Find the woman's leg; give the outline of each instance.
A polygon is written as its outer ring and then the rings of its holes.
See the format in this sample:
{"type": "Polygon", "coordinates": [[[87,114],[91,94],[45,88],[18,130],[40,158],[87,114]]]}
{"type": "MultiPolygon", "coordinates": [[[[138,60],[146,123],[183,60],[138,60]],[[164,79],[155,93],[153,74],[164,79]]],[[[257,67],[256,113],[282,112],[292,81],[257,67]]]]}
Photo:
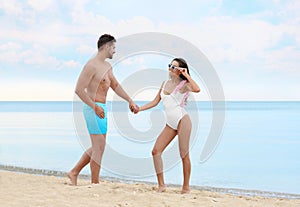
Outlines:
{"type": "Polygon", "coordinates": [[[163,164],[161,156],[162,153],[169,143],[173,140],[177,133],[178,132],[167,125],[166,126],[159,136],[158,137],[152,151],[152,154],[155,168],[157,176],[158,184],[158,192],[163,192],[166,190],[164,182],[163,171],[163,164]]]}
{"type": "Polygon", "coordinates": [[[183,170],[184,180],[182,189],[182,193],[189,193],[190,191],[189,183],[191,170],[191,165],[189,155],[189,147],[190,137],[192,126],[192,124],[189,116],[187,115],[185,115],[181,120],[178,126],[178,135],[179,147],[180,155],[182,160],[183,170]]]}

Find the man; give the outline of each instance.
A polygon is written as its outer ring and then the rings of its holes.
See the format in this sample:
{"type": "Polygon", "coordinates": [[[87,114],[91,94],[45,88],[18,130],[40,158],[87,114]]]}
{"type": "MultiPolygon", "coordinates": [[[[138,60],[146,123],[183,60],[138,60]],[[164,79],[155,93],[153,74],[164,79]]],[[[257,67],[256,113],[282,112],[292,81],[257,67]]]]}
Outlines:
{"type": "Polygon", "coordinates": [[[99,39],[97,44],[98,48],[97,55],[86,63],[79,77],[76,88],[76,93],[84,103],[84,107],[83,111],[88,130],[90,135],[92,146],[84,152],[81,158],[71,171],[66,174],[70,179],[73,185],[77,185],[77,178],[83,167],[90,163],[91,175],[91,183],[99,183],[99,176],[102,157],[105,148],[107,127],[107,120],[106,99],[108,90],[111,86],[115,93],[128,102],[131,111],[136,112],[137,107],[132,100],[123,89],[116,79],[113,74],[111,65],[106,60],[107,58],[112,59],[113,55],[115,52],[115,44],[116,40],[112,35],[104,34],[99,39]]]}

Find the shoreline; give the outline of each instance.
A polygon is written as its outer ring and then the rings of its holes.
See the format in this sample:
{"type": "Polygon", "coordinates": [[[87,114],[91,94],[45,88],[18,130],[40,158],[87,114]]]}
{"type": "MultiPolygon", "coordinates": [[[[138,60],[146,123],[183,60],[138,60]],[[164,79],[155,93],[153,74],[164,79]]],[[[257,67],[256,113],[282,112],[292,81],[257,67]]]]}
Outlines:
{"type": "MultiPolygon", "coordinates": [[[[228,194],[234,196],[257,197],[257,196],[265,198],[272,198],[283,199],[296,200],[300,199],[300,194],[294,194],[281,192],[277,192],[257,190],[244,189],[230,188],[226,188],[206,186],[195,186],[191,185],[191,190],[207,191],[214,193],[219,193],[224,195],[228,194]]],[[[43,169],[37,169],[27,168],[14,166],[0,165],[0,172],[3,171],[22,173],[33,175],[52,176],[60,178],[67,178],[67,172],[51,170],[43,169]]],[[[157,183],[145,181],[133,180],[128,179],[111,177],[107,176],[101,176],[101,180],[115,183],[134,184],[157,185],[157,183]]],[[[79,180],[90,180],[90,175],[80,174],[78,177],[79,180]]],[[[176,188],[180,189],[181,185],[173,184],[167,184],[168,188],[176,188]]]]}
{"type": "Polygon", "coordinates": [[[32,174],[2,170],[0,173],[1,186],[0,190],[2,206],[18,207],[20,206],[41,207],[56,206],[65,207],[70,206],[111,207],[175,207],[179,206],[194,207],[204,206],[219,207],[239,206],[248,207],[287,207],[299,207],[300,199],[274,198],[268,198],[257,196],[250,197],[227,194],[203,190],[191,189],[190,194],[181,194],[180,188],[168,187],[165,193],[156,193],[157,186],[143,183],[134,183],[130,184],[126,183],[109,181],[101,179],[99,184],[91,184],[89,180],[79,178],[77,186],[72,186],[69,179],[55,176],[32,174]]]}

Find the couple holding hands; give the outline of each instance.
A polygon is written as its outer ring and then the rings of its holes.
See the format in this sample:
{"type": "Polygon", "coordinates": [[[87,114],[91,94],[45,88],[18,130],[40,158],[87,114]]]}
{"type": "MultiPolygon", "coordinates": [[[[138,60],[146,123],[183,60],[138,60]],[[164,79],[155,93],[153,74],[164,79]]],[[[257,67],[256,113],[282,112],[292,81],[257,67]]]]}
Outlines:
{"type": "Polygon", "coordinates": [[[81,158],[73,168],[67,174],[73,185],[77,185],[77,178],[80,172],[86,165],[90,163],[91,175],[91,183],[99,183],[99,176],[102,157],[105,147],[106,142],[107,122],[106,95],[110,87],[119,96],[128,102],[130,110],[134,113],[138,113],[156,106],[162,100],[166,114],[166,126],[159,135],[153,148],[152,154],[158,182],[158,192],[162,192],[166,191],[163,174],[163,164],[161,155],[170,142],[178,135],[180,156],[182,160],[183,170],[183,179],[182,193],[190,193],[189,183],[191,170],[191,165],[189,155],[189,144],[192,125],[191,120],[184,107],[189,94],[192,92],[199,93],[200,89],[196,82],[190,77],[188,66],[185,60],[181,58],[174,58],[168,66],[170,79],[163,82],[155,98],[150,102],[142,106],[137,106],[127,94],[115,78],[113,74],[111,65],[106,60],[107,58],[112,59],[115,49],[116,40],[112,35],[104,34],[99,39],[97,44],[98,50],[97,55],[87,62],[80,75],[76,87],[76,93],[84,103],[83,111],[88,130],[91,140],[92,146],[84,152],[81,158]]]}

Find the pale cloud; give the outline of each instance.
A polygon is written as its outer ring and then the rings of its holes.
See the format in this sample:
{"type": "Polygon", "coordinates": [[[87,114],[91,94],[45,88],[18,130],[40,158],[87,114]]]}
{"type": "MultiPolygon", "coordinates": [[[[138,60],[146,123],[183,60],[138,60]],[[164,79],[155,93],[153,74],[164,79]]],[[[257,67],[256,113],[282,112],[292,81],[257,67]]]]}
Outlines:
{"type": "Polygon", "coordinates": [[[16,25],[32,25],[36,24],[37,17],[31,9],[28,9],[28,5],[26,5],[26,2],[21,2],[14,0],[10,1],[6,1],[4,0],[0,2],[0,12],[1,10],[6,14],[3,19],[0,19],[1,24],[3,24],[2,28],[5,32],[5,26],[9,26],[11,29],[16,27],[16,25]]]}
{"type": "Polygon", "coordinates": [[[88,45],[81,45],[75,50],[81,54],[86,55],[91,55],[97,52],[98,51],[94,48],[88,45]]]}
{"type": "MultiPolygon", "coordinates": [[[[116,36],[124,36],[126,35],[140,32],[151,31],[155,30],[153,21],[148,18],[141,16],[135,16],[129,19],[125,19],[114,22],[108,18],[104,16],[94,13],[91,11],[87,11],[85,8],[87,1],[76,1],[70,4],[70,12],[72,19],[72,23],[76,25],[76,29],[74,26],[74,33],[76,30],[76,34],[84,35],[90,35],[95,36],[95,34],[99,35],[100,34],[107,33],[112,34],[116,36]],[[77,30],[80,28],[80,31],[77,30]]],[[[66,1],[67,5],[71,2],[66,1]]]]}
{"type": "Polygon", "coordinates": [[[22,65],[22,68],[28,66],[40,69],[47,70],[57,70],[71,68],[81,68],[81,63],[77,61],[71,60],[61,60],[54,56],[48,55],[47,49],[39,46],[40,45],[35,45],[29,49],[23,49],[21,45],[17,43],[11,42],[5,43],[7,44],[0,45],[0,60],[2,64],[17,64],[22,65]]]}
{"type": "Polygon", "coordinates": [[[0,61],[3,63],[15,63],[19,62],[21,58],[19,56],[19,54],[18,54],[22,47],[20,44],[13,42],[10,42],[0,45],[0,61]]]}
{"type": "Polygon", "coordinates": [[[71,45],[69,44],[74,43],[73,39],[68,37],[68,26],[63,23],[47,23],[47,25],[43,25],[25,28],[23,29],[19,29],[15,27],[8,28],[4,28],[1,30],[0,37],[2,40],[9,39],[19,42],[23,44],[40,44],[44,46],[45,47],[53,48],[66,45],[71,45]]]}
{"type": "Polygon", "coordinates": [[[0,51],[0,56],[2,60],[2,63],[7,63],[5,62],[12,63],[12,62],[21,64],[22,66],[22,68],[28,66],[44,69],[55,69],[60,63],[60,61],[55,57],[47,54],[48,52],[46,48],[40,47],[39,45],[35,45],[32,47],[33,48],[20,50],[21,48],[22,47],[17,44],[13,47],[18,47],[18,50],[4,51],[0,51]]]}
{"type": "Polygon", "coordinates": [[[298,17],[300,16],[299,12],[300,6],[300,2],[297,0],[293,0],[289,1],[285,1],[287,5],[285,9],[289,12],[293,12],[294,15],[298,15],[298,17]]]}
{"type": "Polygon", "coordinates": [[[62,64],[61,68],[73,68],[77,69],[82,67],[82,64],[79,62],[72,60],[68,60],[70,61],[63,61],[62,64]]]}
{"type": "MultiPolygon", "coordinates": [[[[75,46],[78,39],[82,44],[75,50],[80,53],[89,55],[97,52],[79,36],[83,35],[95,36],[104,33],[110,33],[118,37],[120,37],[140,32],[151,31],[164,32],[172,34],[178,34],[178,36],[188,40],[195,44],[202,50],[205,51],[212,61],[221,62],[227,61],[232,62],[239,61],[246,62],[255,55],[263,55],[259,58],[266,56],[263,52],[268,52],[268,49],[276,46],[283,34],[288,33],[295,37],[296,41],[300,43],[300,30],[292,25],[282,24],[274,25],[266,21],[249,18],[240,20],[235,18],[223,16],[204,17],[201,21],[183,25],[178,23],[168,24],[161,23],[157,24],[150,19],[143,17],[136,17],[126,20],[121,20],[115,23],[111,21],[107,18],[84,10],[84,2],[76,2],[71,13],[74,23],[70,25],[64,22],[49,22],[47,26],[35,27],[26,31],[22,31],[14,29],[8,30],[3,38],[7,38],[11,37],[22,41],[23,42],[39,44],[44,47],[49,48],[64,46],[71,47],[75,46]]],[[[46,63],[48,61],[57,62],[54,58],[46,60],[38,57],[34,59],[39,59],[46,63]]],[[[28,63],[39,62],[37,61],[29,61],[28,63]]],[[[13,56],[13,52],[8,52],[13,56]]]]}
{"type": "Polygon", "coordinates": [[[13,42],[10,42],[0,45],[0,61],[2,64],[5,63],[16,63],[20,61],[19,51],[21,51],[22,47],[20,44],[13,42]]]}
{"type": "Polygon", "coordinates": [[[34,101],[47,100],[51,101],[55,100],[64,101],[68,101],[73,99],[74,91],[74,87],[72,84],[68,84],[59,82],[42,80],[44,81],[32,80],[25,81],[20,80],[16,81],[12,80],[3,80],[0,84],[0,92],[1,94],[0,101],[5,101],[9,100],[14,101],[23,101],[30,100],[34,101]]]}
{"type": "Polygon", "coordinates": [[[82,64],[80,62],[73,60],[60,60],[55,57],[43,54],[35,53],[34,54],[30,51],[28,51],[21,54],[24,58],[24,63],[30,65],[35,68],[46,70],[55,70],[74,69],[78,69],[82,68],[82,64]]]}
{"type": "Polygon", "coordinates": [[[266,22],[257,20],[237,20],[230,17],[215,17],[206,19],[201,23],[203,30],[198,32],[199,43],[201,40],[201,46],[208,49],[211,48],[210,53],[217,49],[222,47],[223,53],[217,53],[214,58],[219,61],[238,61],[244,61],[249,55],[252,56],[252,54],[266,49],[276,44],[283,32],[281,28],[266,22]]]}
{"type": "Polygon", "coordinates": [[[0,49],[1,51],[8,50],[20,50],[22,48],[20,44],[13,42],[10,42],[0,45],[0,49]]]}
{"type": "Polygon", "coordinates": [[[54,2],[51,0],[42,0],[44,1],[36,0],[28,0],[28,4],[35,10],[39,12],[43,11],[48,10],[51,5],[54,2]]]}
{"type": "Polygon", "coordinates": [[[18,63],[20,60],[19,54],[15,51],[4,51],[0,53],[0,61],[2,64],[5,63],[11,64],[12,63],[18,63]]]}
{"type": "MultiPolygon", "coordinates": [[[[90,56],[96,53],[96,41],[100,34],[107,33],[114,35],[117,39],[129,35],[141,32],[161,32],[175,35],[189,41],[201,50],[214,65],[230,64],[229,75],[239,62],[239,66],[254,63],[261,67],[256,69],[265,71],[274,70],[292,74],[299,73],[300,64],[299,60],[300,32],[300,1],[296,0],[285,1],[281,0],[274,0],[270,10],[267,6],[263,12],[235,17],[217,14],[226,2],[218,0],[208,7],[212,14],[204,16],[196,16],[195,21],[173,21],[156,20],[149,16],[131,16],[127,18],[120,17],[115,19],[103,15],[95,9],[91,10],[87,9],[88,0],[69,0],[55,1],[47,0],[42,2],[35,0],[29,0],[21,2],[15,0],[9,1],[2,0],[0,4],[0,11],[5,15],[0,20],[2,26],[0,34],[0,58],[1,64],[24,64],[24,66],[35,67],[42,69],[61,70],[75,68],[81,68],[84,63],[75,60],[67,54],[62,54],[61,49],[78,52],[74,55],[85,55],[90,56]],[[295,41],[294,45],[280,45],[287,35],[295,41]],[[50,18],[43,13],[49,11],[50,18]],[[58,19],[54,14],[61,14],[58,19]]],[[[126,66],[138,65],[143,66],[145,60],[128,58],[121,62],[126,66]]],[[[228,93],[239,94],[230,88],[228,93]]],[[[200,5],[212,4],[201,1],[200,5]]],[[[250,94],[251,98],[256,96],[250,94]]],[[[112,15],[119,15],[112,12],[112,15]]]]}
{"type": "Polygon", "coordinates": [[[291,33],[295,37],[295,31],[291,32],[291,28],[287,25],[274,25],[266,21],[249,19],[250,20],[241,20],[228,17],[217,16],[211,17],[203,18],[201,22],[193,23],[194,24],[181,25],[176,23],[172,24],[160,24],[157,30],[160,31],[172,34],[178,34],[178,36],[184,38],[197,46],[201,50],[205,52],[213,62],[218,62],[216,63],[243,61],[241,62],[253,61],[253,56],[257,56],[265,52],[267,53],[269,49],[275,47],[285,33],[291,33]]]}
{"type": "Polygon", "coordinates": [[[24,62],[26,64],[28,64],[38,68],[44,68],[46,67],[48,69],[52,68],[57,68],[60,62],[59,61],[56,57],[50,56],[44,53],[46,52],[39,48],[33,48],[35,49],[23,51],[21,54],[20,54],[23,60],[21,61],[24,62]]]}
{"type": "Polygon", "coordinates": [[[158,29],[155,25],[153,21],[148,18],[140,16],[136,16],[131,19],[125,20],[121,20],[116,23],[114,27],[116,28],[114,29],[117,33],[117,35],[122,36],[128,35],[136,33],[145,32],[149,32],[158,31],[158,29]]]}
{"type": "Polygon", "coordinates": [[[275,0],[274,2],[276,6],[276,8],[278,8],[277,12],[275,15],[283,22],[290,25],[299,25],[300,19],[300,12],[299,14],[300,6],[300,2],[297,0],[288,0],[290,1],[282,0],[275,0]]]}
{"type": "Polygon", "coordinates": [[[12,0],[8,1],[3,0],[1,1],[0,2],[0,9],[4,11],[6,14],[11,15],[17,16],[23,14],[23,5],[17,1],[16,0],[12,0]]]}
{"type": "Polygon", "coordinates": [[[85,11],[85,7],[88,1],[86,0],[78,1],[70,1],[66,0],[65,3],[70,6],[70,14],[72,19],[72,23],[77,26],[76,27],[76,34],[87,34],[92,35],[99,34],[104,32],[104,30],[109,31],[113,28],[113,23],[107,18],[103,16],[94,13],[90,11],[85,11]],[[80,28],[80,31],[78,31],[78,28],[80,28]]]}
{"type": "Polygon", "coordinates": [[[129,57],[121,61],[121,64],[125,66],[128,66],[137,65],[141,66],[145,64],[145,59],[142,57],[135,56],[133,57],[129,57]]]}
{"type": "Polygon", "coordinates": [[[279,50],[272,51],[268,51],[270,52],[262,54],[265,56],[263,56],[266,61],[266,69],[278,70],[282,70],[293,73],[298,72],[299,75],[300,69],[299,59],[300,55],[300,50],[295,48],[296,47],[289,46],[279,50]]]}

